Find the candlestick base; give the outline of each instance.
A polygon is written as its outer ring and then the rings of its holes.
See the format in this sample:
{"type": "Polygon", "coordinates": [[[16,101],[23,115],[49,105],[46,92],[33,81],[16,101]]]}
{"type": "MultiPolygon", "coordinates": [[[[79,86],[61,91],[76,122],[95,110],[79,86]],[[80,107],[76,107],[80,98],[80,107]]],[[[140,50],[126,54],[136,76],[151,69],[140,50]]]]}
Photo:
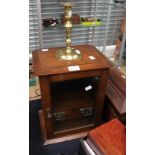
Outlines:
{"type": "Polygon", "coordinates": [[[61,49],[57,50],[56,54],[56,58],[59,60],[80,60],[82,57],[82,55],[80,51],[79,50],[71,49],[71,51],[68,55],[67,51],[66,53],[67,49],[61,49]]]}

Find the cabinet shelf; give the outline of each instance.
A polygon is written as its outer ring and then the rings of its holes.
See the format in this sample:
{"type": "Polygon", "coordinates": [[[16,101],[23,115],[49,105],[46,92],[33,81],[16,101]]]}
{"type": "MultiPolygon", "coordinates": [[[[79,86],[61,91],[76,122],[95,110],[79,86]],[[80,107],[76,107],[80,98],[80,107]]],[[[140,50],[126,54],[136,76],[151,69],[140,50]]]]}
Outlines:
{"type": "MultiPolygon", "coordinates": [[[[77,24],[73,24],[73,27],[71,28],[80,28],[78,27],[87,28],[100,27],[104,26],[104,24],[102,23],[98,23],[94,24],[96,23],[92,24],[88,22],[84,22],[86,23],[77,24]]],[[[57,25],[53,26],[43,27],[43,30],[53,29],[54,28],[65,28],[64,25],[57,25]]]]}
{"type": "Polygon", "coordinates": [[[59,123],[54,123],[54,133],[56,134],[60,133],[73,131],[82,129],[87,128],[95,126],[94,125],[92,118],[84,118],[86,119],[71,120],[59,123]]]}
{"type": "Polygon", "coordinates": [[[53,113],[54,115],[58,115],[58,121],[55,117],[53,121],[54,123],[53,127],[54,127],[54,135],[61,134],[66,132],[70,132],[78,130],[82,130],[88,128],[92,128],[94,125],[94,107],[96,100],[96,91],[98,83],[98,78],[82,78],[84,79],[79,79],[69,80],[61,82],[52,83],[51,86],[53,109],[53,113]],[[86,110],[86,116],[84,116],[81,112],[81,110],[86,110]],[[89,90],[88,91],[84,90],[89,86],[93,87],[89,90]]]}
{"type": "MultiPolygon", "coordinates": [[[[83,79],[69,80],[61,82],[52,83],[51,85],[52,99],[53,107],[54,123],[58,123],[56,125],[56,131],[60,129],[65,130],[71,127],[70,126],[63,123],[64,121],[70,122],[67,124],[72,124],[72,120],[77,120],[76,123],[73,121],[75,125],[76,129],[82,125],[86,126],[92,123],[94,115],[94,106],[96,102],[96,91],[98,83],[98,82],[99,81],[94,78],[85,78],[83,79]],[[88,91],[87,88],[92,88],[88,91]]],[[[74,129],[74,124],[73,127],[74,129]]]]}

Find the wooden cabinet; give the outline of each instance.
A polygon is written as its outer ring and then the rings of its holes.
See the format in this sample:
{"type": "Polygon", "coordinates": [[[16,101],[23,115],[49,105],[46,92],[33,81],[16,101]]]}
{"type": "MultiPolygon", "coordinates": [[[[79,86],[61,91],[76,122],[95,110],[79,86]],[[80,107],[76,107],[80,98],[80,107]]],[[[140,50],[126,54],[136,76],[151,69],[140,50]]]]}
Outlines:
{"type": "Polygon", "coordinates": [[[33,56],[34,74],[39,77],[42,99],[42,111],[40,111],[40,121],[44,139],[46,140],[73,134],[78,133],[85,132],[100,124],[102,117],[102,113],[106,87],[108,74],[111,64],[107,60],[94,46],[88,45],[78,45],[73,47],[78,50],[82,53],[82,60],[68,60],[70,61],[63,60],[57,60],[55,56],[57,48],[51,48],[44,52],[40,50],[33,51],[33,56]],[[70,70],[69,67],[78,68],[78,70],[70,70]]]}

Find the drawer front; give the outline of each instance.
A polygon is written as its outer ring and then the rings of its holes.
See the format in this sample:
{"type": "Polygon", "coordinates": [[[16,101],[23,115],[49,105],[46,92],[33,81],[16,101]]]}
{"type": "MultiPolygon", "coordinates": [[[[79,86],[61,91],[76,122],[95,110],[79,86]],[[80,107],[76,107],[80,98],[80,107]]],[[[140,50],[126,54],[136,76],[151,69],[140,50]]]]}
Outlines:
{"type": "Polygon", "coordinates": [[[93,117],[94,113],[94,108],[89,106],[90,107],[86,106],[82,106],[79,108],[74,107],[66,109],[65,108],[60,110],[59,109],[53,112],[53,118],[54,122],[66,121],[67,120],[78,119],[82,118],[93,117]]]}

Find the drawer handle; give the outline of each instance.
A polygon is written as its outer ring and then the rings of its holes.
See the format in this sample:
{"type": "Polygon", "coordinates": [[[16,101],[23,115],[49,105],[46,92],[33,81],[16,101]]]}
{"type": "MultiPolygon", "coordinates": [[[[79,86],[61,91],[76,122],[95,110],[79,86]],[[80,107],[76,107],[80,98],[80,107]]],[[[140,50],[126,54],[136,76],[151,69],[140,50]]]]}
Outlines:
{"type": "Polygon", "coordinates": [[[56,112],[58,113],[53,113],[54,117],[56,121],[60,121],[65,119],[66,113],[64,112],[56,112]]]}
{"type": "Polygon", "coordinates": [[[86,108],[80,109],[80,113],[81,113],[83,117],[88,117],[92,115],[93,115],[93,108],[92,107],[90,108],[86,108]]]}

